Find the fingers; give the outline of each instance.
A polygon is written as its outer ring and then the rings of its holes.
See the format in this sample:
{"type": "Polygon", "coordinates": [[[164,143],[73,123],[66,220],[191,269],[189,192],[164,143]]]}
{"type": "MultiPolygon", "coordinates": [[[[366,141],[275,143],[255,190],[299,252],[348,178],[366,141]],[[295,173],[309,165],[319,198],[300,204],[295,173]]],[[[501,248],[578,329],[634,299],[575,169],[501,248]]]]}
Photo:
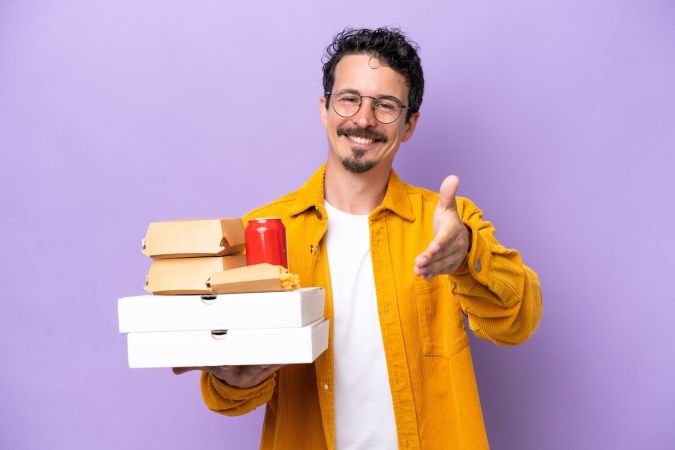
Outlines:
{"type": "Polygon", "coordinates": [[[268,375],[280,369],[283,365],[284,364],[275,364],[273,365],[268,365],[266,366],[267,368],[266,372],[268,375]]]}
{"type": "Polygon", "coordinates": [[[445,209],[457,209],[456,200],[456,196],[458,189],[460,181],[458,177],[454,175],[449,175],[442,183],[439,192],[439,206],[445,209]]]}
{"type": "Polygon", "coordinates": [[[243,388],[247,388],[259,384],[267,378],[274,372],[279,369],[283,365],[249,365],[247,366],[228,366],[206,367],[204,369],[213,375],[231,386],[243,388]]]}
{"type": "Polygon", "coordinates": [[[232,380],[240,387],[251,387],[259,384],[282,366],[280,365],[256,365],[252,366],[245,366],[241,367],[237,380],[232,380]]]}
{"type": "Polygon", "coordinates": [[[202,370],[204,368],[200,367],[174,367],[173,369],[172,367],[172,372],[176,375],[180,375],[190,371],[198,370],[202,370]]]}
{"type": "Polygon", "coordinates": [[[273,373],[281,368],[284,365],[278,364],[268,365],[258,365],[236,366],[232,365],[224,366],[194,367],[176,367],[172,368],[172,372],[176,375],[180,375],[190,371],[198,370],[207,372],[230,385],[236,387],[245,388],[254,386],[261,383],[273,373]]]}
{"type": "Polygon", "coordinates": [[[427,279],[439,274],[450,274],[457,270],[466,257],[469,247],[469,233],[467,228],[462,225],[451,231],[439,233],[432,241],[424,252],[417,256],[415,260],[414,273],[427,279]]]}
{"type": "Polygon", "coordinates": [[[428,280],[435,276],[442,274],[449,274],[454,272],[461,264],[466,256],[459,248],[457,250],[438,258],[421,268],[415,268],[416,274],[422,276],[427,280],[428,280]]]}
{"type": "Polygon", "coordinates": [[[415,262],[415,273],[419,275],[417,272],[418,267],[420,269],[437,260],[445,257],[454,252],[463,245],[457,239],[461,233],[461,229],[454,229],[456,230],[443,232],[435,237],[424,252],[416,257],[415,262]]]}
{"type": "Polygon", "coordinates": [[[442,244],[439,242],[432,242],[424,252],[416,257],[415,262],[415,273],[418,275],[422,275],[422,269],[426,268],[430,264],[446,257],[455,251],[455,247],[451,245],[447,241],[442,244]]]}
{"type": "Polygon", "coordinates": [[[278,370],[281,366],[282,365],[270,365],[266,366],[261,366],[261,369],[257,376],[255,377],[254,381],[254,385],[256,385],[260,383],[270,376],[270,375],[278,370]]]}

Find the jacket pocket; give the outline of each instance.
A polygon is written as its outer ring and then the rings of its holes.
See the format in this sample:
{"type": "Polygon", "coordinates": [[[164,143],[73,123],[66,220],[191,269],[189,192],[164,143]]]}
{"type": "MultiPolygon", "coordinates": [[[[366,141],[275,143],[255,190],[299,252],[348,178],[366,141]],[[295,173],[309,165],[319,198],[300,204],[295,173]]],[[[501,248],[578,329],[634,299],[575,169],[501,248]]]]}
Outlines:
{"type": "Polygon", "coordinates": [[[463,318],[459,304],[453,297],[450,279],[444,276],[437,276],[428,281],[420,278],[415,280],[414,289],[419,323],[423,354],[433,356],[449,356],[458,352],[468,344],[468,338],[464,329],[463,318]]]}

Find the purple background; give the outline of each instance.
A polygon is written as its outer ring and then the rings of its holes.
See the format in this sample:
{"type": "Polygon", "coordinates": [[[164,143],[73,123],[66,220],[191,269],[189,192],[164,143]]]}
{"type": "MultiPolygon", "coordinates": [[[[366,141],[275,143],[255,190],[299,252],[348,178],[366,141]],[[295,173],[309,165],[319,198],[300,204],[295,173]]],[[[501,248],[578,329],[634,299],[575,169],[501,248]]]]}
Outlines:
{"type": "Polygon", "coordinates": [[[141,293],[148,263],[138,247],[148,222],[165,219],[237,216],[298,186],[325,159],[327,144],[318,116],[323,46],[344,26],[400,25],[420,44],[428,87],[416,136],[399,151],[396,167],[404,180],[433,189],[451,172],[461,176],[460,194],[472,198],[496,226],[499,240],[517,249],[541,277],[545,303],[543,320],[534,339],[517,348],[502,348],[473,339],[473,351],[488,433],[493,449],[675,449],[674,286],[675,181],[675,6],[672,1],[535,1],[342,2],[334,6],[317,2],[248,2],[50,1],[4,0],[0,2],[0,221],[2,298],[0,316],[0,449],[258,448],[262,409],[241,418],[226,418],[208,411],[201,403],[196,372],[176,378],[167,370],[127,369],[125,337],[117,332],[116,297],[141,293]]]}

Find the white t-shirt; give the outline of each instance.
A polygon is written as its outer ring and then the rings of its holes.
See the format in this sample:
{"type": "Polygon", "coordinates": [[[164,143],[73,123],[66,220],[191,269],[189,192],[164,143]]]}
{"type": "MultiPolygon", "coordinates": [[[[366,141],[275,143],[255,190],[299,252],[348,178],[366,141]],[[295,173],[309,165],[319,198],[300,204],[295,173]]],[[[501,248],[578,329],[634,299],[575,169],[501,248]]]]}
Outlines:
{"type": "Polygon", "coordinates": [[[327,248],[333,298],[334,356],[334,397],[336,450],[389,450],[397,448],[396,427],[379,318],[370,247],[370,235],[368,215],[353,215],[342,212],[325,202],[328,215],[327,248]]]}

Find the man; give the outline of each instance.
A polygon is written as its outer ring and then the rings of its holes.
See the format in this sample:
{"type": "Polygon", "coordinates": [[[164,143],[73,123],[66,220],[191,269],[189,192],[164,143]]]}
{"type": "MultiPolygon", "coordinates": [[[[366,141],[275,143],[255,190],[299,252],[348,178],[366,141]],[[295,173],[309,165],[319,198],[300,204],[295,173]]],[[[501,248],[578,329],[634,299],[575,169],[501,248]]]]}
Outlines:
{"type": "MultiPolygon", "coordinates": [[[[515,345],[528,339],[537,327],[541,312],[541,297],[537,275],[523,264],[517,251],[504,248],[495,240],[493,227],[467,198],[455,197],[460,179],[451,175],[442,182],[439,194],[402,183],[391,168],[399,145],[412,137],[419,118],[424,84],[421,64],[414,45],[397,30],[383,28],[375,30],[344,30],[328,48],[324,72],[324,96],[320,98],[321,118],[327,133],[329,149],[326,163],[298,190],[248,214],[246,218],[281,217],[286,226],[291,271],[300,275],[304,285],[326,287],[326,317],[332,321],[328,350],[311,365],[204,367],[200,382],[206,406],[225,415],[241,415],[266,403],[261,449],[480,449],[488,447],[464,321],[465,314],[475,335],[502,345],[515,345]]],[[[176,369],[177,374],[191,369],[176,369]]]]}

